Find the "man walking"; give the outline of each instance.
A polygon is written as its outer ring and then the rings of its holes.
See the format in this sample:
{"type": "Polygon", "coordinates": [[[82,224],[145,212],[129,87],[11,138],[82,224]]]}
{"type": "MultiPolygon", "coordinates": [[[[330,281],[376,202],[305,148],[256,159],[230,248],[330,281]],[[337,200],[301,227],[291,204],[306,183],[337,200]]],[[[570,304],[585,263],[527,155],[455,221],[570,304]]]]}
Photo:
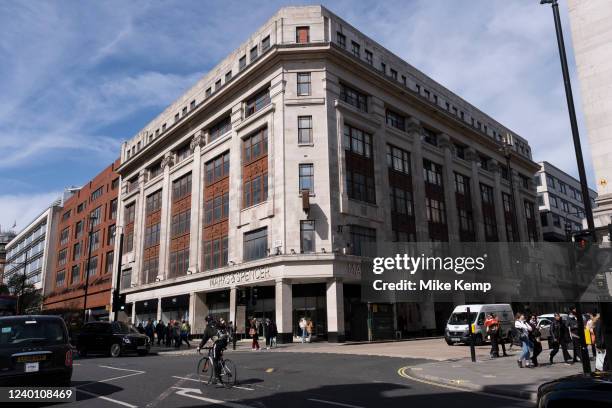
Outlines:
{"type": "Polygon", "coordinates": [[[190,347],[190,343],[189,343],[188,339],[190,332],[190,327],[189,323],[184,320],[182,322],[180,334],[180,345],[181,343],[181,346],[184,341],[186,343],[188,347],[190,347]]]}
{"type": "Polygon", "coordinates": [[[554,313],[554,319],[551,325],[550,330],[549,339],[548,337],[550,351],[549,360],[552,366],[554,357],[558,352],[561,346],[564,362],[568,363],[571,358],[567,349],[567,345],[569,333],[567,327],[563,321],[559,313],[554,313]]]}
{"type": "Polygon", "coordinates": [[[165,341],[165,330],[166,328],[163,322],[163,320],[160,320],[157,325],[156,327],[157,343],[158,346],[163,342],[165,341]]]}
{"type": "Polygon", "coordinates": [[[569,329],[570,338],[572,342],[573,350],[573,357],[572,361],[575,363],[581,361],[580,357],[581,353],[580,339],[578,331],[578,318],[582,318],[582,316],[576,316],[576,311],[575,307],[571,307],[568,318],[568,323],[567,325],[569,329]]]}

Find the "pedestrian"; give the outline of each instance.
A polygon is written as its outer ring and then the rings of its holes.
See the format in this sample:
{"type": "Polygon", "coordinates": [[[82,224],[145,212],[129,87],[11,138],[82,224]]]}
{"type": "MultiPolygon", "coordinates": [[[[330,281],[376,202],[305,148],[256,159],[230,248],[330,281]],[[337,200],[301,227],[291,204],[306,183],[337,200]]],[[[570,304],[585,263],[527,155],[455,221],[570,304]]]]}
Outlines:
{"type": "Polygon", "coordinates": [[[596,347],[594,338],[595,338],[593,323],[594,325],[594,319],[596,314],[588,314],[588,320],[585,327],[588,331],[590,335],[590,343],[594,359],[595,357],[596,359],[596,347]]]}
{"type": "Polygon", "coordinates": [[[533,349],[531,360],[533,367],[537,367],[539,365],[537,359],[539,355],[542,351],[542,347],[540,339],[541,334],[537,326],[537,316],[533,314],[528,324],[531,326],[531,330],[529,333],[529,338],[532,345],[532,351],[533,349]]]}
{"type": "Polygon", "coordinates": [[[499,346],[500,342],[503,352],[503,356],[507,356],[504,342],[502,337],[501,328],[499,321],[494,313],[490,313],[485,321],[485,327],[491,343],[491,347],[490,354],[491,358],[495,358],[499,357],[499,346]]]}
{"type": "Polygon", "coordinates": [[[273,331],[272,324],[271,320],[268,318],[266,318],[264,328],[264,333],[266,340],[266,349],[270,349],[272,346],[273,331]]]}
{"type": "Polygon", "coordinates": [[[165,339],[165,343],[166,347],[171,347],[173,338],[174,319],[170,320],[167,326],[166,325],[165,339]]]}
{"type": "Polygon", "coordinates": [[[184,320],[182,322],[180,333],[180,345],[181,343],[181,346],[184,341],[186,343],[189,348],[190,344],[188,339],[190,334],[190,327],[189,323],[184,320]]]}
{"type": "Polygon", "coordinates": [[[531,367],[529,360],[530,351],[530,347],[529,332],[531,331],[531,327],[526,321],[525,315],[521,313],[516,313],[515,328],[517,329],[518,337],[521,343],[522,351],[517,362],[519,367],[520,368],[527,367],[531,367]]]}
{"type": "Polygon", "coordinates": [[[554,318],[552,323],[551,323],[549,336],[548,340],[550,352],[549,359],[551,366],[553,363],[554,356],[558,353],[560,346],[562,349],[562,353],[564,362],[567,363],[571,358],[567,349],[567,345],[569,334],[567,327],[564,322],[559,313],[554,313],[554,318]]]}
{"type": "Polygon", "coordinates": [[[231,320],[228,324],[228,331],[230,338],[229,340],[232,344],[233,350],[236,350],[236,328],[232,321],[231,320]]]}
{"type": "Polygon", "coordinates": [[[605,357],[607,353],[606,348],[606,344],[605,331],[603,325],[603,321],[598,314],[594,319],[593,325],[594,329],[595,341],[597,351],[595,369],[596,367],[596,371],[609,371],[612,367],[610,367],[610,359],[605,357]]]}
{"type": "Polygon", "coordinates": [[[578,324],[578,318],[576,315],[576,310],[573,305],[570,309],[567,324],[569,331],[571,342],[572,342],[573,354],[572,362],[575,363],[581,361],[581,349],[579,333],[578,324]]]}
{"type": "Polygon", "coordinates": [[[249,335],[251,336],[252,340],[252,350],[257,352],[260,348],[258,341],[258,336],[257,321],[254,317],[250,322],[249,335]]]}
{"type": "Polygon", "coordinates": [[[157,339],[157,345],[159,346],[161,341],[162,343],[165,339],[165,332],[166,328],[164,322],[163,324],[163,320],[160,320],[156,326],[155,331],[156,331],[157,339]]]}
{"type": "Polygon", "coordinates": [[[277,327],[274,321],[270,320],[270,326],[271,336],[270,347],[276,347],[277,345],[277,333],[278,335],[277,327]]]}
{"type": "Polygon", "coordinates": [[[309,343],[312,342],[312,337],[314,326],[313,328],[313,323],[311,319],[308,319],[307,322],[306,328],[308,335],[308,341],[309,343]]]}
{"type": "Polygon", "coordinates": [[[180,348],[181,344],[181,339],[180,335],[181,329],[181,323],[177,320],[176,320],[173,327],[173,338],[175,345],[174,343],[175,348],[180,348]]]}
{"type": "Polygon", "coordinates": [[[307,332],[306,331],[306,321],[305,317],[302,317],[299,322],[299,326],[301,334],[301,342],[304,343],[306,339],[307,332]]]}
{"type": "Polygon", "coordinates": [[[145,335],[149,337],[151,344],[153,343],[154,339],[154,330],[153,323],[151,318],[149,318],[144,329],[145,333],[145,335]]]}
{"type": "Polygon", "coordinates": [[[137,326],[137,331],[141,334],[145,334],[145,330],[143,326],[142,322],[139,322],[137,326]]]}

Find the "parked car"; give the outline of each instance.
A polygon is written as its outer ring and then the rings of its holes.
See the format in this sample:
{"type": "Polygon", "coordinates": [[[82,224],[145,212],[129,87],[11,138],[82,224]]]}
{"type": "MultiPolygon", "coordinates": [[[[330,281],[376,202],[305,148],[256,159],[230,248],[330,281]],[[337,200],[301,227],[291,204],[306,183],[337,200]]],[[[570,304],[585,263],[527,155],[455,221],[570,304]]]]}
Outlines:
{"type": "Polygon", "coordinates": [[[513,326],[513,312],[510,304],[476,304],[472,305],[462,305],[456,306],[447,323],[445,331],[445,339],[448,345],[452,345],[456,343],[468,343],[469,339],[469,331],[470,325],[474,325],[474,336],[476,345],[480,345],[484,343],[487,335],[484,323],[488,314],[494,313],[499,320],[502,333],[505,336],[513,326]],[[470,308],[470,314],[468,317],[467,308],[470,308]]]}
{"type": "Polygon", "coordinates": [[[45,316],[31,315],[29,316],[12,316],[0,317],[0,385],[24,386],[29,385],[47,385],[70,386],[73,368],[73,358],[68,331],[63,319],[58,316],[45,316]]]}
{"type": "MultiPolygon", "coordinates": [[[[540,332],[542,341],[548,339],[550,335],[550,329],[552,322],[554,319],[554,314],[553,313],[549,314],[544,314],[537,317],[537,322],[538,320],[537,326],[540,332]]],[[[561,318],[562,318],[563,322],[567,323],[568,314],[560,314],[561,318]]]]}
{"type": "Polygon", "coordinates": [[[610,407],[612,404],[612,372],[607,372],[599,372],[588,375],[582,374],[561,378],[551,382],[545,383],[539,386],[537,396],[537,408],[553,408],[585,406],[591,408],[610,407]]]}
{"type": "Polygon", "coordinates": [[[118,357],[123,354],[130,352],[135,352],[141,355],[146,355],[150,350],[151,345],[150,339],[133,328],[122,322],[89,322],[84,325],[78,335],[76,345],[79,355],[85,356],[89,353],[96,354],[109,354],[113,357],[118,357]]]}

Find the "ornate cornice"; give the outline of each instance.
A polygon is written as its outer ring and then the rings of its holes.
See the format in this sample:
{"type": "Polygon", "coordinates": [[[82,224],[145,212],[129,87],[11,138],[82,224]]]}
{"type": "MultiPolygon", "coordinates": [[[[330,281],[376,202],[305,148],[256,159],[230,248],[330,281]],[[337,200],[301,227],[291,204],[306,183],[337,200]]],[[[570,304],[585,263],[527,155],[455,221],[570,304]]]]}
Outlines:
{"type": "Polygon", "coordinates": [[[163,170],[164,169],[167,167],[172,167],[174,164],[174,158],[172,154],[170,153],[169,153],[165,155],[161,162],[161,166],[163,170]]]}
{"type": "Polygon", "coordinates": [[[203,130],[202,130],[195,135],[194,135],[190,143],[190,148],[193,153],[197,147],[199,146],[201,148],[205,146],[206,144],[206,138],[203,130]]]}

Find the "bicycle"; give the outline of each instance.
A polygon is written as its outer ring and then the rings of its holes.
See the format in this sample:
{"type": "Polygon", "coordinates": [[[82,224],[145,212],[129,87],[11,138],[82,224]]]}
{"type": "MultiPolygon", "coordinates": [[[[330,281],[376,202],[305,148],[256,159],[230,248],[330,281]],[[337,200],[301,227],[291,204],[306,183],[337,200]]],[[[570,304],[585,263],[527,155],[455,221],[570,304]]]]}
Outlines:
{"type": "MultiPolygon", "coordinates": [[[[207,385],[212,384],[215,377],[215,369],[213,357],[213,347],[202,347],[208,350],[208,355],[200,359],[197,366],[197,374],[202,384],[206,384],[207,385]]],[[[223,358],[222,354],[219,359],[218,365],[221,371],[218,377],[223,385],[227,388],[232,388],[237,382],[236,366],[231,360],[223,358]]],[[[200,348],[197,353],[201,353],[200,348]]]]}

